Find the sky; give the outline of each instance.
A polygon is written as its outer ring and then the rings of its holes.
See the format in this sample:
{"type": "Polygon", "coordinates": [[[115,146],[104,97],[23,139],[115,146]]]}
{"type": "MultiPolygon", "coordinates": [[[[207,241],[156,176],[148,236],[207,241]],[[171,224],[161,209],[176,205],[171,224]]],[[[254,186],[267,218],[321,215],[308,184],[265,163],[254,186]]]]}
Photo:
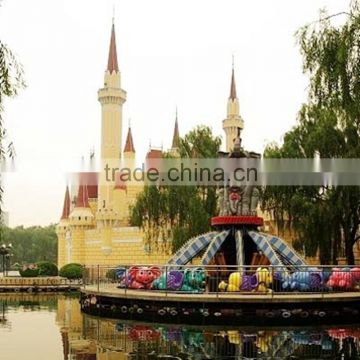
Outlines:
{"type": "Polygon", "coordinates": [[[123,140],[130,120],[138,161],[142,161],[150,145],[168,149],[171,143],[177,106],[180,131],[182,135],[197,125],[204,124],[211,127],[214,134],[223,136],[222,121],[226,116],[226,105],[229,94],[232,59],[234,54],[236,82],[241,114],[244,120],[243,144],[246,149],[261,152],[269,142],[281,142],[283,134],[294,125],[301,105],[306,99],[308,79],[302,72],[302,61],[294,34],[302,26],[318,19],[319,9],[326,8],[332,14],[347,10],[349,2],[342,0],[141,0],[0,0],[0,39],[10,47],[24,66],[27,88],[5,104],[5,123],[11,140],[15,145],[17,155],[14,172],[4,174],[4,209],[9,212],[10,226],[45,225],[58,222],[61,213],[66,182],[66,173],[80,168],[82,157],[87,157],[92,150],[99,155],[100,141],[101,109],[97,99],[97,91],[102,85],[106,67],[112,19],[114,13],[119,66],[122,76],[122,88],[127,91],[127,100],[123,108],[123,140]]]}

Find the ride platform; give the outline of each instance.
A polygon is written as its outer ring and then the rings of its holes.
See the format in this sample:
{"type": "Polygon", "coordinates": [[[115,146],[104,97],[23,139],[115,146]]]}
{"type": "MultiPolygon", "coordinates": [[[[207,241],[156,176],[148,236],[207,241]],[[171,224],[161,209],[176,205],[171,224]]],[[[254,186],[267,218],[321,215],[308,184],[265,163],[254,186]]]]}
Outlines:
{"type": "Polygon", "coordinates": [[[232,325],[253,323],[290,324],[318,323],[325,324],[353,322],[355,317],[359,316],[360,310],[360,292],[356,291],[344,292],[322,293],[230,293],[223,292],[211,293],[179,293],[167,291],[120,289],[113,285],[109,284],[105,287],[87,286],[81,290],[81,310],[88,314],[116,318],[135,320],[158,321],[174,323],[205,324],[211,325],[231,323],[232,325]]]}

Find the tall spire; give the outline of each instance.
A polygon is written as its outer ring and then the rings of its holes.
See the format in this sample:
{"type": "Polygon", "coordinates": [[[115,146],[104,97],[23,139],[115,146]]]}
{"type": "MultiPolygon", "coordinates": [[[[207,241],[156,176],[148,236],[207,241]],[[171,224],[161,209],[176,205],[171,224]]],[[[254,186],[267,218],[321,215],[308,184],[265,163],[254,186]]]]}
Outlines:
{"type": "Polygon", "coordinates": [[[234,141],[237,137],[240,137],[242,129],[244,128],[244,122],[240,115],[239,102],[236,91],[235,75],[234,66],[234,58],[233,56],[232,65],[231,83],[230,90],[230,94],[227,103],[227,117],[223,121],[223,128],[225,132],[226,136],[226,151],[228,152],[232,151],[233,147],[234,141]]]}
{"type": "Polygon", "coordinates": [[[179,146],[179,140],[180,140],[178,124],[178,116],[177,107],[176,109],[176,113],[175,124],[173,136],[172,145],[172,149],[178,148],[179,146]]]}
{"type": "Polygon", "coordinates": [[[108,63],[107,70],[111,73],[114,71],[119,72],[118,64],[116,46],[115,29],[114,22],[114,18],[113,20],[111,34],[110,46],[109,51],[108,63]]]}
{"type": "Polygon", "coordinates": [[[129,124],[128,132],[124,149],[124,153],[127,152],[131,152],[135,153],[135,149],[134,146],[132,134],[130,125],[129,124]]]}
{"type": "Polygon", "coordinates": [[[80,183],[78,191],[78,194],[76,203],[76,207],[80,208],[89,207],[88,194],[87,185],[84,185],[80,183]]]}
{"type": "Polygon", "coordinates": [[[63,210],[62,214],[61,219],[67,219],[69,218],[70,210],[70,198],[69,189],[67,185],[64,201],[63,210]]]}
{"type": "Polygon", "coordinates": [[[234,61],[232,67],[231,85],[230,90],[230,94],[229,99],[234,100],[237,98],[236,89],[235,77],[234,70],[234,61]]]}

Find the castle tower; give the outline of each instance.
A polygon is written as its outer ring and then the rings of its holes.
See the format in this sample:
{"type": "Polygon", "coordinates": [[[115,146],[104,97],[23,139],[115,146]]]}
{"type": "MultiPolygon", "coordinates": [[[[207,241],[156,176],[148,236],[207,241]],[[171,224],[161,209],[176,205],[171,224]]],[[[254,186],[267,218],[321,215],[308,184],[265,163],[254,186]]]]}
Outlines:
{"type": "Polygon", "coordinates": [[[85,262],[85,231],[93,227],[94,225],[94,217],[89,204],[88,191],[87,186],[83,184],[83,179],[80,178],[80,183],[76,200],[76,204],[69,216],[69,221],[70,233],[66,241],[66,248],[65,263],[75,262],[81,264],[85,262]]]}
{"type": "MultiPolygon", "coordinates": [[[[129,200],[128,195],[133,194],[133,190],[132,181],[128,181],[122,180],[121,176],[124,175],[124,172],[120,173],[120,172],[116,174],[114,193],[114,200],[117,205],[118,221],[118,226],[125,226],[128,224],[129,208],[129,200]]],[[[135,168],[135,149],[132,134],[131,127],[129,126],[125,144],[123,152],[123,162],[121,167],[125,169],[130,169],[132,172],[135,168]]]]}
{"type": "Polygon", "coordinates": [[[176,157],[180,155],[179,152],[179,145],[180,139],[178,123],[178,113],[176,108],[176,112],[174,129],[172,142],[172,146],[170,150],[171,155],[175,156],[176,157]]]}
{"type": "MultiPolygon", "coordinates": [[[[130,125],[129,126],[129,127],[124,148],[123,157],[124,158],[123,162],[124,168],[129,168],[132,172],[135,168],[135,148],[130,125]]],[[[117,181],[114,188],[118,188],[119,184],[119,182],[117,181]]],[[[131,184],[120,184],[121,185],[119,186],[124,185],[126,186],[131,184]]]]}
{"type": "Polygon", "coordinates": [[[123,152],[124,162],[125,167],[130,167],[128,168],[132,169],[135,167],[135,150],[132,133],[131,128],[130,126],[129,126],[125,144],[123,152]]]}
{"type": "Polygon", "coordinates": [[[66,237],[69,230],[69,225],[70,203],[71,203],[70,198],[69,189],[67,185],[66,189],[63,208],[61,219],[59,223],[56,228],[56,233],[58,237],[58,268],[62,267],[66,262],[65,254],[66,244],[66,237]]]}
{"type": "Polygon", "coordinates": [[[122,134],[122,106],[126,100],[126,93],[121,87],[121,75],[119,70],[116,47],[115,29],[114,24],[112,24],[108,63],[104,79],[104,87],[98,91],[98,98],[102,108],[101,152],[101,162],[100,183],[98,189],[98,210],[96,214],[98,228],[100,229],[100,233],[102,245],[101,248],[103,254],[108,255],[112,252],[112,227],[119,225],[119,214],[115,207],[114,195],[115,181],[115,173],[112,171],[119,168],[120,163],[122,146],[121,142],[122,134]],[[110,169],[105,172],[105,168],[110,169]]]}
{"type": "Polygon", "coordinates": [[[225,131],[226,139],[226,152],[231,152],[233,144],[235,138],[240,137],[241,132],[244,127],[244,122],[239,113],[239,103],[236,92],[236,87],[234,71],[234,65],[232,68],[232,72],[230,90],[230,94],[228,99],[227,110],[227,118],[223,122],[223,130],[225,131]]]}
{"type": "Polygon", "coordinates": [[[98,91],[98,99],[101,105],[102,109],[101,144],[101,162],[102,168],[100,179],[98,209],[104,208],[108,209],[112,209],[112,190],[114,185],[111,172],[106,175],[105,170],[106,164],[109,168],[113,169],[119,166],[121,156],[122,120],[122,106],[126,100],[126,93],[121,87],[121,75],[119,70],[116,47],[115,30],[114,22],[112,26],[107,68],[105,72],[104,81],[104,87],[98,91]]]}

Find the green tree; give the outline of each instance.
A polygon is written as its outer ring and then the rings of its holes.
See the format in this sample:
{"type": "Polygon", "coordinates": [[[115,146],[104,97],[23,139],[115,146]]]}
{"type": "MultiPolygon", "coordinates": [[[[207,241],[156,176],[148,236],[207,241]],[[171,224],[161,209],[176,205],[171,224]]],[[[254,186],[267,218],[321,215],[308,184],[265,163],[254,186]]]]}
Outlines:
{"type": "MultiPolygon", "coordinates": [[[[283,146],[269,145],[265,151],[264,156],[271,157],[313,157],[317,155],[321,158],[359,158],[360,152],[360,11],[359,1],[354,1],[343,25],[335,26],[332,22],[333,16],[329,16],[323,11],[319,22],[301,28],[297,34],[303,60],[304,73],[308,74],[310,79],[308,101],[301,108],[297,125],[285,135],[283,146]]],[[[268,187],[263,193],[263,207],[272,210],[279,219],[286,217],[298,232],[299,240],[298,245],[304,244],[312,256],[318,249],[322,263],[334,262],[343,243],[348,264],[354,264],[353,246],[359,238],[358,234],[360,222],[360,189],[356,186],[315,186],[313,187],[268,187]]]]}
{"type": "MultiPolygon", "coordinates": [[[[10,98],[16,96],[19,89],[25,86],[25,83],[23,77],[23,69],[12,52],[7,45],[0,40],[0,168],[2,167],[3,163],[7,157],[13,158],[15,154],[13,143],[9,140],[6,144],[7,133],[4,123],[4,102],[6,98],[10,98]]],[[[4,239],[3,238],[2,207],[3,191],[1,172],[0,173],[0,240],[4,239]]]]}
{"type": "MultiPolygon", "coordinates": [[[[135,204],[132,209],[131,221],[133,225],[139,226],[143,228],[147,245],[151,249],[159,249],[163,244],[165,249],[169,249],[174,252],[188,239],[209,229],[210,223],[210,218],[216,213],[216,191],[215,187],[209,186],[145,186],[144,190],[139,195],[135,204]]],[[[220,137],[214,137],[210,128],[203,126],[198,126],[179,140],[179,153],[182,158],[216,158],[221,142],[220,137]]],[[[165,156],[170,157],[167,153],[165,156]]]]}
{"type": "Polygon", "coordinates": [[[55,225],[51,225],[46,227],[40,227],[38,226],[26,228],[22,227],[10,228],[3,228],[3,243],[12,243],[13,248],[12,250],[13,256],[11,260],[12,264],[17,263],[21,264],[26,263],[35,263],[41,261],[57,262],[57,237],[55,231],[55,225]]]}

